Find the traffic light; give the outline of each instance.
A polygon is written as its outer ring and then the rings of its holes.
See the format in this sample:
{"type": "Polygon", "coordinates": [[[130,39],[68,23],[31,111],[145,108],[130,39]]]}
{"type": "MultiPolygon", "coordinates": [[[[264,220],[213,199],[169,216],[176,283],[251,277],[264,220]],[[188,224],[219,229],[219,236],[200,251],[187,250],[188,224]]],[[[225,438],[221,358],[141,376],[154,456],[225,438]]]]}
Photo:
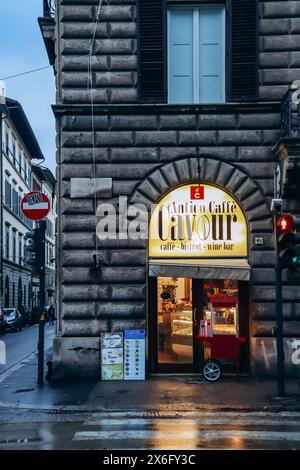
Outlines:
{"type": "Polygon", "coordinates": [[[287,276],[289,280],[297,281],[300,280],[300,233],[297,233],[297,229],[300,228],[300,218],[297,218],[289,214],[282,214],[277,220],[276,224],[277,246],[277,253],[278,267],[283,269],[288,268],[287,276]]]}
{"type": "Polygon", "coordinates": [[[31,239],[31,243],[26,246],[25,249],[26,252],[32,256],[25,257],[25,262],[29,265],[33,266],[35,273],[40,275],[43,271],[45,266],[45,227],[43,223],[40,223],[40,226],[31,231],[26,233],[27,238],[31,239]]]}

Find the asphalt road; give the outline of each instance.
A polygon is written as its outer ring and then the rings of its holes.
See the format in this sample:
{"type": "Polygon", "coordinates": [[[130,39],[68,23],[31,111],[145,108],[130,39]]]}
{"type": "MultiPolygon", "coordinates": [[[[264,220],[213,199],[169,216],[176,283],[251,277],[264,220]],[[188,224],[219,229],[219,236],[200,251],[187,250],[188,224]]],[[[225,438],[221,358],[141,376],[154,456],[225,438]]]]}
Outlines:
{"type": "MultiPolygon", "coordinates": [[[[0,375],[6,371],[30,356],[37,351],[38,333],[38,325],[34,325],[29,327],[25,327],[22,331],[12,332],[8,332],[4,335],[0,335],[0,340],[5,342],[6,349],[6,365],[0,365],[0,375]]],[[[54,326],[46,324],[45,329],[45,350],[47,350],[51,345],[54,333],[54,326]]]]}
{"type": "Polygon", "coordinates": [[[9,411],[1,410],[0,415],[0,450],[59,450],[63,449],[96,450],[114,450],[118,449],[135,450],[141,449],[152,450],[188,450],[221,449],[249,450],[254,449],[300,449],[300,413],[294,412],[269,413],[261,412],[214,412],[152,413],[113,413],[109,412],[89,414],[50,414],[21,411],[9,411]]]}

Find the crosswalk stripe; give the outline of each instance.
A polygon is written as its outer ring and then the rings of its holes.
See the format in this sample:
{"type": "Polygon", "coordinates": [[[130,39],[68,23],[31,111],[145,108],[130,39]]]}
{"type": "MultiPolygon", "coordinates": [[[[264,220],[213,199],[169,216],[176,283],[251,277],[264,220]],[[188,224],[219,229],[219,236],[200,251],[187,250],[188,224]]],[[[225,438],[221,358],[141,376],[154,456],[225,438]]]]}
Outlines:
{"type": "Polygon", "coordinates": [[[110,431],[81,431],[76,433],[73,438],[74,441],[101,440],[141,440],[170,441],[173,439],[177,441],[180,439],[180,442],[198,439],[212,440],[229,439],[237,438],[247,440],[269,440],[300,441],[300,432],[257,431],[241,430],[230,431],[217,429],[219,430],[202,430],[180,431],[174,431],[170,430],[166,431],[152,430],[126,430],[118,431],[114,430],[110,431]]]}
{"type": "Polygon", "coordinates": [[[298,426],[300,430],[300,420],[289,421],[285,419],[280,419],[280,416],[277,420],[273,419],[261,419],[259,420],[251,418],[234,419],[234,421],[230,420],[227,418],[206,418],[186,419],[177,418],[173,419],[161,418],[160,419],[138,418],[120,419],[112,417],[112,418],[93,418],[84,422],[84,425],[89,426],[122,426],[159,424],[159,426],[166,426],[191,425],[197,424],[200,425],[212,425],[216,424],[221,425],[229,425],[244,426],[249,425],[254,426],[259,424],[261,426],[265,425],[280,426],[298,426]]]}

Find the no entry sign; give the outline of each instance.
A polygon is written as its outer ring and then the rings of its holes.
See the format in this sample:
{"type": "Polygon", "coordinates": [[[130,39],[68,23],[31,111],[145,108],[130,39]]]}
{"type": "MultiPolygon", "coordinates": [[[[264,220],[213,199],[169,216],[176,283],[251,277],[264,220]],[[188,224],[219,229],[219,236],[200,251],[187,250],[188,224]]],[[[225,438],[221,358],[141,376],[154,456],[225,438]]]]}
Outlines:
{"type": "Polygon", "coordinates": [[[44,218],[48,215],[50,208],[50,203],[49,199],[46,194],[38,191],[34,191],[29,193],[24,196],[21,202],[21,210],[25,217],[31,220],[36,221],[42,220],[44,218]]]}

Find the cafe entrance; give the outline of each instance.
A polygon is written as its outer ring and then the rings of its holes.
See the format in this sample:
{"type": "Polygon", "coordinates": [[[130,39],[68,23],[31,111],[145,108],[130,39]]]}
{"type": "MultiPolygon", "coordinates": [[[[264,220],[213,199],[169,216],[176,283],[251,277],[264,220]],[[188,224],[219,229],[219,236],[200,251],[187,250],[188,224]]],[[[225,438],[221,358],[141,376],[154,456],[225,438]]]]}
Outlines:
{"type": "MultiPolygon", "coordinates": [[[[199,184],[187,184],[174,188],[164,195],[152,210],[149,228],[149,272],[149,351],[151,372],[199,372],[204,361],[209,358],[209,341],[199,341],[196,336],[209,337],[221,335],[231,335],[249,338],[248,314],[250,272],[251,268],[248,262],[248,224],[242,208],[234,196],[222,188],[209,184],[199,182],[199,184]]],[[[241,354],[240,370],[246,372],[249,364],[248,341],[241,354]]],[[[224,366],[224,372],[231,371],[229,364],[224,366]]]]}
{"type": "MultiPolygon", "coordinates": [[[[195,337],[202,332],[206,334],[243,336],[248,338],[249,334],[248,321],[248,283],[229,279],[197,279],[178,277],[152,277],[150,281],[150,351],[151,372],[180,373],[194,373],[199,372],[204,361],[210,358],[209,345],[198,341],[195,337]]],[[[241,352],[241,371],[247,373],[249,368],[249,353],[247,343],[241,352]]],[[[224,363],[224,372],[234,372],[234,364],[224,363]]]]}

